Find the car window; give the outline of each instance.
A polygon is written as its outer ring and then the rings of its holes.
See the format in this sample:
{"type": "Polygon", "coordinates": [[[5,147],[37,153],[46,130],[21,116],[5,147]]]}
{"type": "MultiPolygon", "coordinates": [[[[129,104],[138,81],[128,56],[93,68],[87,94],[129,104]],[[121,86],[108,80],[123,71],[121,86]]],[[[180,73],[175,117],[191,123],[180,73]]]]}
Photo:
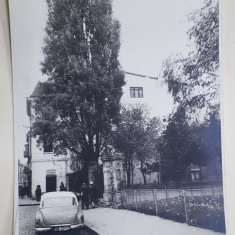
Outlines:
{"type": "Polygon", "coordinates": [[[68,206],[77,205],[77,203],[74,197],[55,197],[51,198],[45,198],[42,203],[42,207],[46,207],[63,206],[68,206]]]}

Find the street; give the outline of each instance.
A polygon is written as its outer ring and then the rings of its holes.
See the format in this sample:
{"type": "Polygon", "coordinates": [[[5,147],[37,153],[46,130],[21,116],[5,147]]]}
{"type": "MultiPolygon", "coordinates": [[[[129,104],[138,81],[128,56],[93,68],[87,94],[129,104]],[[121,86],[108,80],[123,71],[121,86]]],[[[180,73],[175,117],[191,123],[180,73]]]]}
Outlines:
{"type": "MultiPolygon", "coordinates": [[[[86,226],[82,230],[78,231],[57,232],[56,234],[63,235],[128,235],[130,234],[141,235],[145,234],[150,235],[158,234],[163,235],[171,235],[174,230],[174,234],[189,235],[187,234],[198,235],[224,235],[224,233],[220,233],[205,229],[201,229],[196,227],[190,226],[184,223],[179,223],[168,220],[163,219],[156,216],[151,216],[136,212],[124,210],[119,210],[108,208],[95,208],[97,209],[84,210],[85,222],[86,226]]],[[[19,206],[19,235],[35,235],[34,228],[34,224],[35,214],[39,205],[31,205],[29,206],[19,206]]],[[[41,235],[52,235],[56,232],[49,232],[48,233],[44,233],[41,235]]]]}
{"type": "MultiPolygon", "coordinates": [[[[34,226],[35,222],[35,215],[38,208],[38,205],[32,205],[30,206],[20,206],[19,209],[19,235],[35,235],[35,231],[34,226]]],[[[99,234],[95,232],[87,227],[84,227],[84,228],[78,231],[79,230],[74,230],[63,232],[59,232],[60,235],[97,235],[99,234]]],[[[49,232],[45,233],[44,231],[43,235],[52,235],[56,233],[54,232],[49,232]]]]}

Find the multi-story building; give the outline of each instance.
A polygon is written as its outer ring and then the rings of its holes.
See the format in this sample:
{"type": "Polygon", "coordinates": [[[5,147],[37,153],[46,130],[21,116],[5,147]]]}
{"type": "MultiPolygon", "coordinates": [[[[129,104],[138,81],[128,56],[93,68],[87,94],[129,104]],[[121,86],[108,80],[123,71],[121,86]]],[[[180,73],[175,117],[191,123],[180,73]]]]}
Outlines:
{"type": "MultiPolygon", "coordinates": [[[[47,143],[38,144],[37,139],[31,136],[29,131],[27,138],[27,144],[25,147],[25,155],[28,159],[28,163],[31,170],[31,190],[33,194],[36,189],[37,185],[40,185],[42,192],[57,191],[59,190],[60,183],[62,182],[66,185],[66,175],[71,172],[69,165],[69,161],[70,159],[69,155],[64,155],[56,156],[54,155],[52,145],[47,143]]],[[[29,117],[30,121],[30,125],[32,125],[34,114],[34,110],[33,106],[35,98],[41,94],[42,90],[43,83],[38,83],[35,88],[31,96],[27,98],[27,113],[29,117]]]]}
{"type": "MultiPolygon", "coordinates": [[[[43,192],[54,191],[59,190],[60,183],[63,182],[68,189],[70,189],[69,181],[71,185],[73,180],[69,176],[73,173],[70,167],[70,156],[68,155],[54,156],[53,150],[51,144],[43,143],[39,146],[36,139],[32,137],[29,132],[27,140],[28,140],[26,147],[25,155],[28,159],[29,166],[31,170],[31,188],[33,193],[37,186],[40,185],[43,192]]],[[[152,78],[131,74],[126,74],[125,80],[126,84],[123,87],[123,95],[120,102],[124,105],[134,105],[138,104],[145,105],[149,111],[150,117],[157,116],[162,118],[168,115],[172,108],[172,100],[167,93],[166,87],[162,87],[161,82],[156,78],[152,78]]],[[[33,105],[35,98],[41,94],[43,83],[38,83],[35,88],[31,96],[27,98],[27,112],[31,125],[33,121],[34,113],[33,105]]],[[[141,173],[136,166],[135,172],[134,183],[139,183],[143,182],[141,173]]],[[[157,175],[153,175],[150,181],[157,181],[158,177],[157,175]]]]}
{"type": "Polygon", "coordinates": [[[167,87],[163,84],[161,80],[157,78],[143,76],[130,73],[126,73],[125,80],[126,84],[123,87],[123,95],[120,102],[124,105],[133,105],[140,104],[146,106],[150,116],[153,117],[155,116],[161,118],[165,117],[172,111],[173,105],[173,100],[171,96],[167,93],[167,87]]]}

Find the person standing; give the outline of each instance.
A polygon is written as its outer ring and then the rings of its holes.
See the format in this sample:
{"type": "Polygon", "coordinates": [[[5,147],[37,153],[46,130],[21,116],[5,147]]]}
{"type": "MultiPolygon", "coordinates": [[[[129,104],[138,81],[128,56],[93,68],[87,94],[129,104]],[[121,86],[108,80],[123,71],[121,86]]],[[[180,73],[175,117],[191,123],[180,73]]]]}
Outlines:
{"type": "Polygon", "coordinates": [[[28,196],[28,187],[24,181],[23,190],[23,197],[28,196]]]}
{"type": "Polygon", "coordinates": [[[84,182],[80,189],[81,196],[82,202],[82,209],[85,209],[86,206],[86,209],[89,209],[89,188],[86,184],[85,182],[84,182]]]}
{"type": "Polygon", "coordinates": [[[41,199],[41,190],[40,185],[37,185],[37,186],[35,193],[37,202],[38,201],[42,200],[41,199]]]}
{"type": "Polygon", "coordinates": [[[90,201],[93,209],[94,207],[95,209],[96,200],[97,192],[96,194],[96,189],[92,181],[91,180],[89,187],[89,191],[90,201]]]}
{"type": "Polygon", "coordinates": [[[19,187],[19,198],[22,199],[23,197],[23,186],[21,184],[19,187]]]}
{"type": "Polygon", "coordinates": [[[63,182],[61,182],[60,189],[60,191],[67,191],[66,187],[65,187],[63,182]]]}

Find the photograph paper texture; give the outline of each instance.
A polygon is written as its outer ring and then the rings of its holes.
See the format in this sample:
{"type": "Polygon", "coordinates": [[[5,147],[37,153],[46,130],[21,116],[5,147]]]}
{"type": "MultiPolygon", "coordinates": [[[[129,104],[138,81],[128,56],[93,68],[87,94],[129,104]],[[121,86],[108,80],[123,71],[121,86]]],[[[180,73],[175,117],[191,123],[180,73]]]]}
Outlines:
{"type": "Polygon", "coordinates": [[[1,126],[0,143],[0,156],[1,160],[0,169],[1,184],[0,217],[1,221],[0,226],[0,234],[9,235],[13,233],[14,209],[14,158],[13,129],[13,98],[12,85],[11,62],[10,39],[10,29],[8,17],[8,10],[6,1],[0,1],[0,85],[0,108],[1,112],[0,119],[1,126]]]}
{"type": "Polygon", "coordinates": [[[141,234],[145,231],[149,233],[180,234],[225,234],[222,167],[221,131],[219,52],[219,6],[217,1],[184,1],[180,3],[172,1],[149,1],[149,3],[126,1],[29,1],[10,1],[12,47],[13,52],[15,131],[15,152],[18,171],[17,198],[19,228],[16,229],[19,234],[31,234],[44,231],[51,233],[59,231],[64,233],[99,234],[141,234]],[[123,219],[122,225],[115,223],[123,219]]]}

